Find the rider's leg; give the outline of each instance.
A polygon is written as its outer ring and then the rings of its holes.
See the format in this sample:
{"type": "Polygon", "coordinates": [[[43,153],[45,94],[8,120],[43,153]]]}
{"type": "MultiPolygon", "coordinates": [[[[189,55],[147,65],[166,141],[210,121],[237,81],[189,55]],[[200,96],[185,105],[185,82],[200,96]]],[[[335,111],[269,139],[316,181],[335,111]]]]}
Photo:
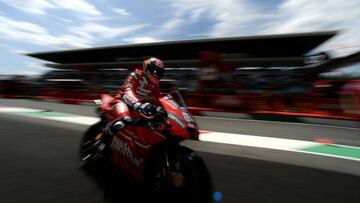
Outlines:
{"type": "Polygon", "coordinates": [[[115,104],[113,108],[115,112],[115,115],[117,115],[117,119],[114,119],[111,123],[107,124],[102,135],[102,143],[98,149],[103,150],[107,145],[110,140],[114,135],[125,127],[132,124],[132,120],[130,114],[130,112],[127,106],[124,102],[120,101],[116,104],[115,104]]]}

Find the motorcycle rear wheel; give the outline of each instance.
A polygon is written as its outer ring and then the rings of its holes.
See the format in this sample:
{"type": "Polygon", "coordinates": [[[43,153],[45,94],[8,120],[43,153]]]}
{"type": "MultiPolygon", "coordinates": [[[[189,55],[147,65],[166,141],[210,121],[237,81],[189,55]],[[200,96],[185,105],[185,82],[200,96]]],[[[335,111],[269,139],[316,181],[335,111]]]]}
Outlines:
{"type": "Polygon", "coordinates": [[[80,164],[81,168],[85,169],[86,170],[93,169],[102,165],[103,159],[104,159],[99,152],[98,145],[99,147],[100,142],[99,135],[100,137],[103,130],[103,125],[101,122],[97,122],[89,127],[82,137],[80,141],[80,153],[79,151],[80,164]]]}

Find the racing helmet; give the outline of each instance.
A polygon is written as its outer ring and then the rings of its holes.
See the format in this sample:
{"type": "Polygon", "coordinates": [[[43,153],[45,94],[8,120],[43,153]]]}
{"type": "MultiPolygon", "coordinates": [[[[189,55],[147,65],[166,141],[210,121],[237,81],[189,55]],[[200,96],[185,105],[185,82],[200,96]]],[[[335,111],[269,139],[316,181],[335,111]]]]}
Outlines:
{"type": "Polygon", "coordinates": [[[153,57],[145,60],[144,59],[143,66],[143,73],[147,81],[153,84],[157,85],[164,74],[164,66],[163,62],[160,59],[153,57]]]}

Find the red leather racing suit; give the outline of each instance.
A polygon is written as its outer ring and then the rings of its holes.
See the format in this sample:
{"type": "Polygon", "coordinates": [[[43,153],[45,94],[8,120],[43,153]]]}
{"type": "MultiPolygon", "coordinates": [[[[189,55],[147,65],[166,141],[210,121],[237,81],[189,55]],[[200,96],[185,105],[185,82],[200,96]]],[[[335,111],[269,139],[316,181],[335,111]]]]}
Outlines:
{"type": "Polygon", "coordinates": [[[129,75],[118,93],[115,98],[120,101],[116,104],[115,113],[117,114],[116,118],[123,118],[126,116],[130,116],[131,118],[139,116],[138,114],[133,112],[134,105],[138,102],[142,103],[147,102],[157,105],[160,104],[158,100],[161,96],[160,90],[159,86],[147,82],[143,75],[142,70],[137,69],[129,75]]]}

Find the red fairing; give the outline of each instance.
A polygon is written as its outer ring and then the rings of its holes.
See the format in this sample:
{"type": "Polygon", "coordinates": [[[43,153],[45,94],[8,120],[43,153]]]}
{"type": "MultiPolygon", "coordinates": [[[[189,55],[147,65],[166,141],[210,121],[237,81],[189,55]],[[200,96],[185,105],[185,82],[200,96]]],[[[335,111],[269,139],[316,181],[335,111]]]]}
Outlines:
{"type": "Polygon", "coordinates": [[[165,96],[167,97],[160,98],[159,100],[162,106],[167,110],[168,114],[168,122],[172,127],[170,130],[172,135],[180,138],[189,139],[195,139],[189,133],[188,127],[189,128],[195,128],[197,127],[193,124],[189,122],[184,118],[184,114],[188,114],[187,110],[182,110],[178,104],[173,100],[169,97],[165,96]]]}
{"type": "Polygon", "coordinates": [[[118,100],[108,95],[104,94],[100,96],[102,97],[101,98],[102,102],[100,107],[102,112],[104,112],[107,117],[107,119],[109,122],[119,119],[117,118],[122,118],[128,115],[131,115],[132,117],[132,113],[129,110],[127,104],[120,100],[118,100]]]}
{"type": "MultiPolygon", "coordinates": [[[[166,126],[170,126],[170,135],[166,135],[183,139],[198,139],[194,135],[194,133],[190,133],[190,129],[197,132],[196,126],[185,108],[181,108],[172,98],[171,95],[158,99],[158,103],[164,107],[168,114],[167,123],[156,128],[157,129],[152,129],[139,125],[129,125],[116,134],[110,142],[111,156],[113,163],[120,169],[140,182],[144,182],[144,172],[147,161],[149,157],[157,146],[168,138],[170,138],[162,134],[167,128],[166,126]]],[[[130,115],[134,121],[138,115],[133,111],[129,111],[125,102],[113,98],[107,95],[103,95],[102,99],[101,111],[105,113],[108,119],[108,122],[112,122],[116,118],[122,117],[126,114],[130,115]]],[[[130,88],[122,95],[132,95],[131,89],[137,87],[137,83],[130,88]]],[[[134,81],[131,78],[127,80],[134,81]]]]}

